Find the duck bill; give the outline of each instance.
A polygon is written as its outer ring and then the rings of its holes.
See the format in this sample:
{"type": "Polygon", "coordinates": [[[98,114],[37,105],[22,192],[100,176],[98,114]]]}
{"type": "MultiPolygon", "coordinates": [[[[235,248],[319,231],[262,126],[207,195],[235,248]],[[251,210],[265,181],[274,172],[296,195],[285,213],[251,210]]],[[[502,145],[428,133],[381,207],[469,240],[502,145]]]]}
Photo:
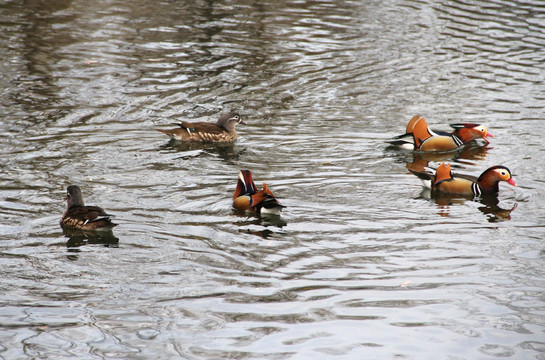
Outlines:
{"type": "Polygon", "coordinates": [[[511,185],[516,187],[517,186],[515,182],[511,177],[509,180],[506,181],[511,185]]]}

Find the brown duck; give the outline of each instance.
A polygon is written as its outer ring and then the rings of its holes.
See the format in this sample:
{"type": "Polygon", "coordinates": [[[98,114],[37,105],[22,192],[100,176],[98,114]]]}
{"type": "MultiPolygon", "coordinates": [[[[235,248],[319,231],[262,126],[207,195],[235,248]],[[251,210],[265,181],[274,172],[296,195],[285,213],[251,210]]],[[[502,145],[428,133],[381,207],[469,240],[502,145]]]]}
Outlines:
{"type": "Polygon", "coordinates": [[[67,205],[66,209],[60,221],[61,228],[70,229],[93,230],[103,229],[107,230],[117,225],[111,222],[110,218],[114,215],[107,214],[101,207],[95,206],[85,206],[80,188],[74,184],[67,187],[67,197],[66,195],[67,205]]]}
{"type": "Polygon", "coordinates": [[[473,195],[475,196],[497,194],[499,191],[499,181],[505,181],[511,185],[516,187],[516,184],[512,177],[510,170],[506,167],[500,165],[491,167],[484,171],[478,178],[470,175],[456,174],[452,173],[450,164],[442,163],[437,169],[435,174],[431,174],[427,172],[421,172],[410,170],[414,174],[420,178],[428,188],[429,186],[434,191],[446,193],[462,195],[473,195]]]}
{"type": "Polygon", "coordinates": [[[158,131],[168,135],[173,139],[184,142],[231,142],[237,140],[237,134],[235,128],[237,124],[245,124],[239,114],[233,112],[222,115],[216,123],[200,122],[188,122],[174,123],[180,127],[168,130],[156,129],[158,131]]]}

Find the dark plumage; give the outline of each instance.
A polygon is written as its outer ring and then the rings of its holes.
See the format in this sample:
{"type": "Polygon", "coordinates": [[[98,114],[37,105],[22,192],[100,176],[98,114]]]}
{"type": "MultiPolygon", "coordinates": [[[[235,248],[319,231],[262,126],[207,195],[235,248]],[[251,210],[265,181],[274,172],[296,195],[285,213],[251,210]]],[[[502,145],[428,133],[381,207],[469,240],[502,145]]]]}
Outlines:
{"type": "Polygon", "coordinates": [[[67,187],[67,194],[66,198],[67,202],[67,207],[60,221],[61,227],[66,228],[87,230],[110,229],[118,224],[111,223],[110,217],[114,215],[107,214],[101,207],[95,206],[85,206],[80,188],[74,184],[67,187]]]}
{"type": "Polygon", "coordinates": [[[156,129],[156,130],[165,134],[176,140],[184,142],[231,142],[237,140],[237,134],[235,128],[237,124],[245,124],[238,113],[228,113],[223,115],[222,115],[216,123],[200,122],[190,123],[192,122],[182,122],[178,124],[179,128],[169,129],[170,130],[156,129]]]}

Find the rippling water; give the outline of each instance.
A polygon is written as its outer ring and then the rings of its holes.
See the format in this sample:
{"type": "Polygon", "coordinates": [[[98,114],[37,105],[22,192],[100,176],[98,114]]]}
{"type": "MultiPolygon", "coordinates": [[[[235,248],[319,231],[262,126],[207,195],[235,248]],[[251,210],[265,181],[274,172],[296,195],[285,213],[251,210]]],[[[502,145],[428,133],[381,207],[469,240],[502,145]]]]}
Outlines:
{"type": "Polygon", "coordinates": [[[545,77],[545,8],[540,1],[226,1],[31,1],[0,4],[0,164],[0,264],[0,359],[116,358],[262,358],[545,359],[545,245],[545,212],[543,208],[545,77]],[[389,148],[385,141],[403,131],[414,114],[422,114],[434,128],[447,129],[450,122],[484,122],[495,136],[487,149],[473,147],[451,158],[456,171],[478,175],[489,166],[503,164],[512,169],[518,188],[502,184],[497,202],[432,197],[405,168],[412,165],[435,167],[443,158],[421,158],[389,148]],[[239,141],[228,146],[176,144],[155,130],[177,120],[214,121],[227,110],[240,111],[248,124],[239,126],[239,141]],[[114,232],[97,237],[64,235],[57,223],[64,209],[64,191],[69,184],[79,184],[88,204],[98,204],[117,216],[114,232]],[[251,169],[257,183],[266,182],[287,208],[281,218],[256,218],[233,213],[230,205],[239,169],[251,169]]]}

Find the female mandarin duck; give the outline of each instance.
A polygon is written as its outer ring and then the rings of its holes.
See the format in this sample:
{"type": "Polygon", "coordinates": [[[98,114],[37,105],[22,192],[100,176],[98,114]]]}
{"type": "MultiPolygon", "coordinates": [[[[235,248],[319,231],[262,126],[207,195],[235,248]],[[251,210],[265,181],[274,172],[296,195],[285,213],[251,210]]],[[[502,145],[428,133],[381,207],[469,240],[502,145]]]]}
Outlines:
{"type": "Polygon", "coordinates": [[[420,172],[408,169],[414,174],[420,178],[426,185],[430,184],[431,189],[435,191],[453,194],[464,195],[472,195],[477,196],[495,194],[499,192],[499,181],[505,181],[511,185],[516,186],[509,169],[504,166],[493,166],[484,171],[478,178],[471,175],[453,174],[449,163],[445,164],[444,161],[437,169],[435,175],[425,172],[420,172]]]}
{"type": "Polygon", "coordinates": [[[264,182],[263,189],[258,191],[252,178],[252,173],[248,170],[240,170],[237,184],[233,198],[233,207],[238,210],[245,211],[249,210],[254,212],[257,214],[271,214],[278,215],[285,206],[281,205],[264,182]]]}
{"type": "Polygon", "coordinates": [[[481,138],[485,140],[488,145],[489,141],[485,137],[494,137],[487,130],[486,126],[478,124],[468,123],[459,123],[449,125],[455,129],[452,133],[431,130],[423,117],[416,115],[409,122],[406,128],[406,134],[395,137],[391,143],[406,149],[422,151],[448,151],[457,149],[465,145],[474,140],[481,138]]]}
{"type": "Polygon", "coordinates": [[[67,194],[66,198],[67,202],[67,207],[60,221],[62,228],[88,230],[96,230],[103,229],[108,230],[117,225],[111,222],[110,218],[114,215],[107,214],[101,207],[95,206],[85,206],[80,188],[76,185],[72,185],[67,187],[67,194]]]}
{"type": "Polygon", "coordinates": [[[179,125],[179,128],[169,129],[170,130],[155,129],[158,131],[167,134],[173,139],[185,142],[231,142],[236,140],[237,136],[235,128],[237,124],[245,124],[242,120],[239,114],[233,112],[222,115],[216,123],[200,122],[182,122],[174,125],[179,125]]]}

